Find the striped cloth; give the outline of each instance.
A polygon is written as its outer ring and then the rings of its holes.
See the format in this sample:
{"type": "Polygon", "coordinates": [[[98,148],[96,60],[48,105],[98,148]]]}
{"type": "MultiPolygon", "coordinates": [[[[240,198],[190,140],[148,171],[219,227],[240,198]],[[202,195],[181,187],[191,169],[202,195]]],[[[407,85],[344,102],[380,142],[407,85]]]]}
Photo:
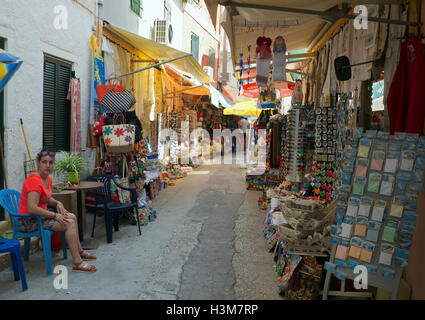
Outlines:
{"type": "Polygon", "coordinates": [[[81,87],[80,80],[76,78],[71,78],[68,92],[67,99],[71,101],[71,131],[70,152],[80,152],[81,150],[81,106],[81,87]]]}

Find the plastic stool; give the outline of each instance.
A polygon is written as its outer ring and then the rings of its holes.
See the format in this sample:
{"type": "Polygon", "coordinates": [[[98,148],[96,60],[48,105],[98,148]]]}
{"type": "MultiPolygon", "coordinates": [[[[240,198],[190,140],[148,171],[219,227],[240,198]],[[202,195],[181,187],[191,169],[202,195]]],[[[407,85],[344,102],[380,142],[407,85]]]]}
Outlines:
{"type": "Polygon", "coordinates": [[[12,265],[12,269],[14,273],[14,280],[17,281],[21,280],[23,291],[25,291],[28,289],[25,274],[21,253],[21,246],[19,241],[15,239],[4,239],[0,238],[0,253],[5,253],[9,252],[11,255],[12,265]]]}

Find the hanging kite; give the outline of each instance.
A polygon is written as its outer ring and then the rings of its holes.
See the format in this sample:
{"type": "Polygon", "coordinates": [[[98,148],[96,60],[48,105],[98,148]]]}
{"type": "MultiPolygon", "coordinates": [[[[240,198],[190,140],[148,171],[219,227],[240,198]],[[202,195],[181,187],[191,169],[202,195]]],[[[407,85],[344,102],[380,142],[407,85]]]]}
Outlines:
{"type": "Polygon", "coordinates": [[[19,58],[5,51],[0,49],[0,92],[1,92],[7,83],[18,69],[22,63],[24,61],[19,58]]]}

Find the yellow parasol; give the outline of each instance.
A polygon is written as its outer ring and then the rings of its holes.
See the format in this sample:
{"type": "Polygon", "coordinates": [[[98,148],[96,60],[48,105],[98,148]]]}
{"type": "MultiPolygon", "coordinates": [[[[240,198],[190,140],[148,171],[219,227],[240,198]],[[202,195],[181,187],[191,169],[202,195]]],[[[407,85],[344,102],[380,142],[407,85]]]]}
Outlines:
{"type": "Polygon", "coordinates": [[[263,109],[257,107],[257,101],[255,100],[250,100],[252,101],[247,101],[238,103],[231,107],[223,110],[223,115],[230,115],[249,116],[256,116],[258,117],[263,109]]]}

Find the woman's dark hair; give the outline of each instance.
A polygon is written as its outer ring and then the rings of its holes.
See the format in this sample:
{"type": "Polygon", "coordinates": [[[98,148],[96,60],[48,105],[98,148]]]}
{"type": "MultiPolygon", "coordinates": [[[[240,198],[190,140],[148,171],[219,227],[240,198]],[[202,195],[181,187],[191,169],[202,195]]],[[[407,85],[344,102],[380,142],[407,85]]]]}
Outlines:
{"type": "Polygon", "coordinates": [[[36,160],[39,161],[40,161],[43,156],[48,156],[46,155],[53,157],[54,159],[55,155],[55,152],[50,151],[46,148],[43,148],[37,155],[36,160]]]}

